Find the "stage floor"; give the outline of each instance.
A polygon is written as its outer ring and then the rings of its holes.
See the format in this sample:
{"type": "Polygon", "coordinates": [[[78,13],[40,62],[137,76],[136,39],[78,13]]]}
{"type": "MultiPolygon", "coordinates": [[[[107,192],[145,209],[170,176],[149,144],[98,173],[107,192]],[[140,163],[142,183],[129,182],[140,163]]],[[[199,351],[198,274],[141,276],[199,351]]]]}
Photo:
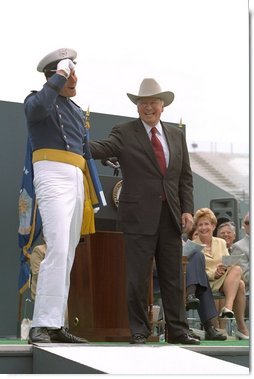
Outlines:
{"type": "Polygon", "coordinates": [[[127,343],[112,343],[98,342],[84,345],[62,344],[46,344],[28,345],[26,341],[10,339],[0,339],[0,374],[16,373],[53,374],[73,374],[77,373],[96,374],[108,373],[113,374],[159,374],[184,375],[205,374],[203,375],[249,374],[249,341],[226,340],[221,342],[215,341],[201,341],[200,346],[180,345],[172,345],[164,343],[149,343],[141,346],[131,345],[127,343]],[[25,369],[24,362],[25,358],[29,360],[25,369]],[[15,358],[20,360],[19,364],[15,363],[15,358]],[[15,366],[18,371],[13,371],[15,366]]]}

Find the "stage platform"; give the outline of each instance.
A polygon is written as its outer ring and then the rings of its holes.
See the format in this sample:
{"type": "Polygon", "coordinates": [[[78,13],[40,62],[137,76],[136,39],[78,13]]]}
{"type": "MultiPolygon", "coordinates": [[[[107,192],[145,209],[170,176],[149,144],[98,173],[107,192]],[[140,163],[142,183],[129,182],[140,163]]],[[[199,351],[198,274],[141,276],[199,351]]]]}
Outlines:
{"type": "Polygon", "coordinates": [[[149,343],[139,346],[126,343],[94,343],[81,345],[65,344],[46,344],[28,345],[26,341],[0,339],[0,374],[151,374],[192,375],[197,374],[210,375],[242,375],[249,374],[249,341],[201,341],[201,345],[197,346],[184,345],[172,345],[164,343],[149,343]]]}

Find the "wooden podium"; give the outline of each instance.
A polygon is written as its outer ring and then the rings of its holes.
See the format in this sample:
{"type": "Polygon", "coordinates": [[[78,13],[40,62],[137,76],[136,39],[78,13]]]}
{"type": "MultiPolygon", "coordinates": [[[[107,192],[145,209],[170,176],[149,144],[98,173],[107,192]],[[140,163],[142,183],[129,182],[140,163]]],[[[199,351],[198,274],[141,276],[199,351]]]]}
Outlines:
{"type": "Polygon", "coordinates": [[[127,309],[126,296],[125,271],[125,264],[123,240],[123,236],[121,232],[107,231],[99,231],[94,234],[82,238],[77,248],[76,255],[71,275],[71,282],[68,305],[69,327],[72,333],[86,338],[90,341],[129,341],[130,337],[127,309]]]}
{"type": "MultiPolygon", "coordinates": [[[[124,243],[122,233],[113,231],[99,231],[94,234],[81,238],[80,242],[77,248],[75,259],[72,270],[68,306],[69,328],[72,333],[92,341],[125,342],[130,340],[130,335],[128,319],[126,295],[124,243]]],[[[153,277],[151,274],[150,290],[148,295],[149,317],[151,321],[151,327],[153,316],[152,312],[153,300],[153,277]]],[[[185,284],[187,257],[182,257],[184,300],[185,302],[185,284]]],[[[149,341],[158,341],[158,336],[150,335],[149,341]]]]}

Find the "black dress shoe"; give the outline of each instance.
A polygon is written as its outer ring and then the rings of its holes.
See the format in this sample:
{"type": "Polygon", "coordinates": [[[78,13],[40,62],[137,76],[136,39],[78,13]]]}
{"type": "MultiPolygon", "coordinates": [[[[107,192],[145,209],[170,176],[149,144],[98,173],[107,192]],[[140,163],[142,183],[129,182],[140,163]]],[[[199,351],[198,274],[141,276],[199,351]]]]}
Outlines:
{"type": "Polygon", "coordinates": [[[200,344],[200,340],[195,338],[193,338],[189,335],[187,334],[186,334],[179,336],[174,339],[168,340],[168,343],[173,344],[177,344],[194,345],[198,345],[200,344]]]}
{"type": "Polygon", "coordinates": [[[29,332],[29,337],[28,342],[29,344],[38,343],[51,343],[51,340],[46,327],[32,327],[29,332]]]}
{"type": "Polygon", "coordinates": [[[227,339],[227,337],[218,331],[215,327],[211,326],[205,332],[205,340],[214,340],[223,341],[227,339]]]}
{"type": "Polygon", "coordinates": [[[146,337],[144,335],[140,334],[136,334],[132,336],[130,342],[130,344],[145,344],[146,342],[146,337]]]}
{"type": "Polygon", "coordinates": [[[57,342],[64,343],[88,343],[88,341],[86,339],[72,335],[66,328],[63,327],[59,329],[48,329],[48,333],[52,342],[57,343],[57,342]]]}
{"type": "Polygon", "coordinates": [[[190,310],[191,309],[198,309],[200,304],[200,300],[193,294],[189,294],[187,297],[186,302],[186,311],[190,310]]]}

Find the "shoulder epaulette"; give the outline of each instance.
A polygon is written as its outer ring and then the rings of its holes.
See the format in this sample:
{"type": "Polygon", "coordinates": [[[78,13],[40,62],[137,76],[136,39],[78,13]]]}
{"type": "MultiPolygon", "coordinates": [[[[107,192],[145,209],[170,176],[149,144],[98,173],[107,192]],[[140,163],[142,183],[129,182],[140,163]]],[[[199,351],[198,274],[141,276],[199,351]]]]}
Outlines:
{"type": "Polygon", "coordinates": [[[32,96],[36,94],[38,92],[35,90],[31,90],[31,92],[25,99],[26,102],[26,98],[27,99],[32,96]]]}

